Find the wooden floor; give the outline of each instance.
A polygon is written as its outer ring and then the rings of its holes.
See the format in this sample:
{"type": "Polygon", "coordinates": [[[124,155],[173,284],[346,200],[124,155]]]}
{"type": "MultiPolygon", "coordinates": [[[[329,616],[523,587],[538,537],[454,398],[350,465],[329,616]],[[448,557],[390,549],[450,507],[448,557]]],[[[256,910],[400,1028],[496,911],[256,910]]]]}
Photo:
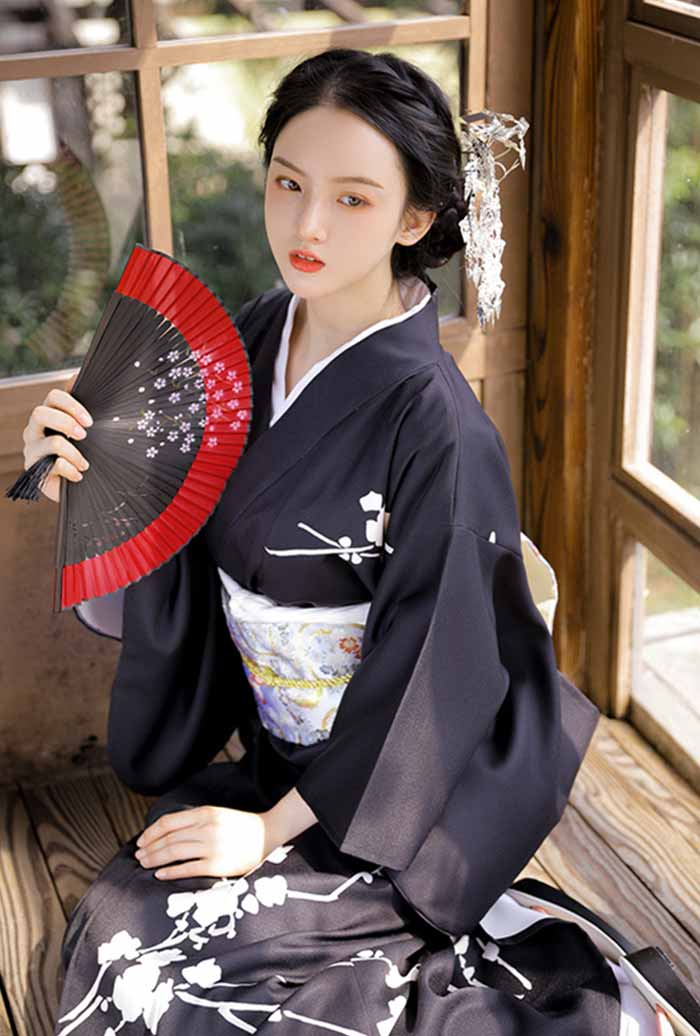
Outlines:
{"type": "MultiPolygon", "coordinates": [[[[576,896],[619,928],[636,946],[657,945],[664,950],[685,976],[696,996],[700,996],[700,798],[670,769],[626,723],[602,717],[562,820],[522,874],[538,877],[576,896]]],[[[150,799],[133,794],[107,769],[92,771],[42,785],[0,786],[0,1036],[52,1036],[61,984],[58,952],[67,917],[92,880],[122,844],[141,828],[150,799]]]]}

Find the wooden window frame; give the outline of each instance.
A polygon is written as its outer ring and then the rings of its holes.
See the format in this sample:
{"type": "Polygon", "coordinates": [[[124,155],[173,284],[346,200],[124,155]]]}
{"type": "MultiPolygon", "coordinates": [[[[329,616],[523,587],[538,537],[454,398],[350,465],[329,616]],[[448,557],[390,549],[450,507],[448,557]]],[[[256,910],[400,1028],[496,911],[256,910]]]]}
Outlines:
{"type": "Polygon", "coordinates": [[[597,460],[593,466],[590,517],[590,591],[587,602],[589,692],[602,710],[613,716],[630,718],[673,763],[674,750],[657,725],[632,703],[633,637],[639,603],[637,544],[642,544],[689,586],[700,592],[700,503],[642,457],[643,441],[636,450],[633,430],[640,408],[649,406],[651,391],[648,374],[655,342],[657,293],[656,264],[659,258],[650,249],[658,237],[664,210],[659,195],[665,156],[665,126],[662,111],[651,104],[650,88],[657,88],[700,103],[700,19],[638,0],[628,0],[627,4],[609,5],[606,14],[605,95],[602,124],[599,260],[597,275],[596,347],[592,397],[592,426],[597,460]]]}
{"type": "MultiPolygon", "coordinates": [[[[460,106],[462,111],[489,108],[525,115],[531,122],[532,29],[534,0],[463,0],[463,13],[455,16],[435,16],[335,27],[331,29],[254,33],[169,41],[158,41],[153,0],[130,0],[132,44],[0,56],[0,80],[68,76],[115,70],[134,73],[142,166],[147,244],[171,253],[172,237],[168,164],[161,90],[161,69],[179,65],[307,54],[334,46],[388,46],[462,40],[460,106]]],[[[509,452],[514,485],[519,499],[522,494],[524,391],[527,356],[527,230],[530,207],[530,168],[508,179],[502,194],[504,236],[508,243],[504,258],[504,279],[507,285],[500,320],[482,332],[476,319],[476,291],[463,270],[461,288],[465,315],[441,319],[441,343],[449,350],[485,408],[498,424],[509,452]]],[[[0,379],[0,473],[15,473],[23,468],[21,432],[31,409],[43,400],[51,387],[65,387],[77,368],[0,379]]]]}

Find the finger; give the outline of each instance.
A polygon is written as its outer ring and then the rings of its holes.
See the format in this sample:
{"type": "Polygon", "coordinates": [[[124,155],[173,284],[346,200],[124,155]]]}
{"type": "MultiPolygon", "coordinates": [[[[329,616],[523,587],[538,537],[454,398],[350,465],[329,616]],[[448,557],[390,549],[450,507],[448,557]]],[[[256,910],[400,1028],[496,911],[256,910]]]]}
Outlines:
{"type": "MultiPolygon", "coordinates": [[[[89,425],[93,423],[92,418],[88,410],[68,391],[56,388],[53,388],[47,395],[44,401],[44,405],[53,406],[65,410],[72,414],[77,420],[89,425]]],[[[75,377],[70,384],[71,389],[75,381],[75,377]]]]}
{"type": "Polygon", "coordinates": [[[151,843],[146,847],[137,850],[134,855],[141,863],[147,866],[152,866],[160,862],[168,862],[183,844],[197,844],[201,847],[205,845],[205,839],[197,835],[195,828],[187,828],[177,832],[172,832],[151,843]],[[164,854],[170,854],[169,859],[165,859],[164,854]]]}
{"type": "Polygon", "coordinates": [[[202,859],[160,869],[154,872],[154,876],[160,880],[184,878],[189,877],[221,877],[206,861],[202,859]]]}
{"type": "Polygon", "coordinates": [[[42,457],[52,454],[63,457],[77,470],[84,471],[90,466],[88,461],[78,449],[62,435],[46,436],[37,442],[27,446],[25,450],[25,470],[42,457]]]}
{"type": "Polygon", "coordinates": [[[47,477],[59,476],[75,482],[80,482],[83,478],[83,473],[77,469],[70,461],[63,457],[58,457],[51,468],[47,477]]]}
{"type": "Polygon", "coordinates": [[[62,410],[40,403],[31,413],[23,434],[24,442],[28,444],[40,441],[45,437],[45,429],[49,428],[72,438],[82,439],[86,437],[87,433],[84,427],[76,421],[74,417],[62,410]]]}
{"type": "Polygon", "coordinates": [[[149,869],[155,867],[202,858],[206,853],[206,846],[200,841],[192,839],[168,845],[154,851],[150,851],[144,856],[139,861],[144,868],[149,869]]]}
{"type": "Polygon", "coordinates": [[[188,827],[199,826],[207,815],[208,807],[193,807],[164,814],[142,832],[136,842],[137,846],[142,847],[148,846],[152,842],[173,831],[188,827]]]}

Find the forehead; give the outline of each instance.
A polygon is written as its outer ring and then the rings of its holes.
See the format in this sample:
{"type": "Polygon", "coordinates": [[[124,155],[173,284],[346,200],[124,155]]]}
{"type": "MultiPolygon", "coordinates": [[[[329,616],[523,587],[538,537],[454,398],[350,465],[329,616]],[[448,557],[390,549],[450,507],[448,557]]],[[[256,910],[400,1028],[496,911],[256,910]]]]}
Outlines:
{"type": "Polygon", "coordinates": [[[360,176],[369,177],[386,186],[387,181],[393,184],[403,176],[399,152],[392,141],[368,121],[353,112],[329,106],[316,106],[295,116],[286,123],[276,139],[271,158],[281,156],[313,178],[326,179],[360,176]]]}

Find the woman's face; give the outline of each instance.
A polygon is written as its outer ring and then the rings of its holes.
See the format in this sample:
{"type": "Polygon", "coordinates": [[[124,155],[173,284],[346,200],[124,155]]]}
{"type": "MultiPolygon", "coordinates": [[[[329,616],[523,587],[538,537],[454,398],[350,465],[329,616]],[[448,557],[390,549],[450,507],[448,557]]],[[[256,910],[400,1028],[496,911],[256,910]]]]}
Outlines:
{"type": "Polygon", "coordinates": [[[276,139],[265,183],[265,225],[271,250],[287,288],[304,298],[321,297],[384,275],[391,282],[390,255],[396,241],[411,245],[421,234],[414,235],[402,225],[406,187],[398,153],[392,142],[356,114],[329,106],[316,106],[288,120],[276,139]],[[304,272],[294,267],[290,254],[298,250],[311,252],[325,264],[313,272],[304,272]],[[374,183],[352,180],[359,177],[374,183]]]}

